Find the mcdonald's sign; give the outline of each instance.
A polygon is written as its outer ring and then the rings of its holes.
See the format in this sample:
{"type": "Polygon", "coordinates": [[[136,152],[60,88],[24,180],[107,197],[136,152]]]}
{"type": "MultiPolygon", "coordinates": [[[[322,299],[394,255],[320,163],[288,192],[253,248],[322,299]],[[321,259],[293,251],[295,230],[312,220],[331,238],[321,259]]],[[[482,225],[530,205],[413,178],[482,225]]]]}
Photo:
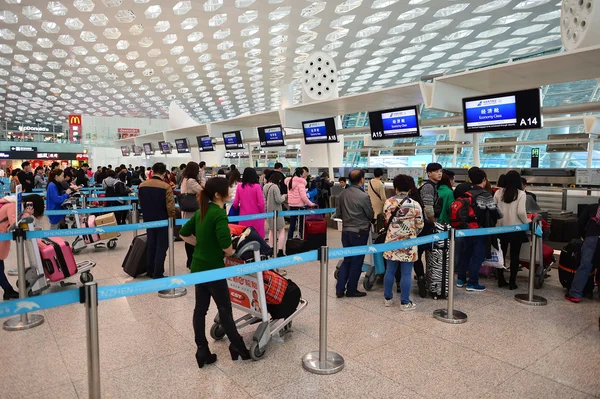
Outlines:
{"type": "Polygon", "coordinates": [[[72,114],[68,116],[69,128],[69,132],[70,138],[73,142],[77,142],[81,136],[82,130],[82,119],[80,114],[72,114]]]}
{"type": "Polygon", "coordinates": [[[81,126],[82,119],[80,114],[72,114],[70,116],[69,114],[69,119],[68,119],[70,127],[71,126],[81,126]]]}

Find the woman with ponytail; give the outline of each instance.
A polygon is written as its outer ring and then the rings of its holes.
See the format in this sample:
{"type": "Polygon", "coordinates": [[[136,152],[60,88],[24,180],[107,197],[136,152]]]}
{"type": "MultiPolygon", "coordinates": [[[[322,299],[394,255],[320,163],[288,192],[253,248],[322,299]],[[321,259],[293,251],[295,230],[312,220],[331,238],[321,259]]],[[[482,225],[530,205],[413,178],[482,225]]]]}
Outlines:
{"type": "MultiPolygon", "coordinates": [[[[308,173],[304,168],[300,167],[295,169],[294,175],[290,178],[286,179],[286,183],[288,188],[288,203],[291,210],[296,210],[303,209],[308,206],[315,206],[315,204],[309,200],[306,189],[307,183],[306,176],[307,178],[308,173]]],[[[288,233],[288,239],[292,239],[294,234],[298,217],[296,216],[290,216],[290,227],[288,233]]],[[[301,223],[299,229],[301,237],[302,235],[304,226],[301,223]]]]}
{"type": "MultiPolygon", "coordinates": [[[[188,222],[182,227],[180,234],[183,240],[187,243],[195,246],[191,266],[191,272],[201,272],[225,267],[223,260],[224,256],[230,256],[234,253],[226,214],[224,208],[225,203],[230,200],[228,181],[224,178],[216,177],[208,180],[204,188],[198,196],[199,208],[188,222]]],[[[212,297],[217,306],[220,322],[231,343],[229,349],[233,361],[240,357],[244,360],[250,359],[250,354],[237,330],[232,313],[232,308],[227,283],[224,279],[195,285],[195,306],[193,318],[193,324],[197,348],[196,357],[198,366],[201,368],[206,364],[214,363],[217,359],[216,354],[211,354],[206,337],[206,314],[212,297]]]]}

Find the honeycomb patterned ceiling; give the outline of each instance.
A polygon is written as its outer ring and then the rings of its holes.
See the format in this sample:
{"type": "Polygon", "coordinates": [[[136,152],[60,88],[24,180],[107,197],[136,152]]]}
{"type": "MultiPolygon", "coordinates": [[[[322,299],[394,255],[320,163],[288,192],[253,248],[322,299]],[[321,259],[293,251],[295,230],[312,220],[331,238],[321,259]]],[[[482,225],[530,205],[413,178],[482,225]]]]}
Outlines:
{"type": "Polygon", "coordinates": [[[125,0],[76,0],[70,1],[0,0],[0,120],[50,123],[64,121],[67,114],[167,118],[169,102],[175,101],[198,122],[205,123],[231,117],[248,112],[252,113],[281,108],[281,84],[294,84],[294,102],[301,102],[301,86],[298,81],[303,62],[314,51],[321,50],[330,54],[338,64],[340,96],[416,81],[425,75],[455,72],[541,52],[560,46],[560,0],[454,0],[353,0],[319,1],[291,0],[197,0],[189,1],[125,0]]]}

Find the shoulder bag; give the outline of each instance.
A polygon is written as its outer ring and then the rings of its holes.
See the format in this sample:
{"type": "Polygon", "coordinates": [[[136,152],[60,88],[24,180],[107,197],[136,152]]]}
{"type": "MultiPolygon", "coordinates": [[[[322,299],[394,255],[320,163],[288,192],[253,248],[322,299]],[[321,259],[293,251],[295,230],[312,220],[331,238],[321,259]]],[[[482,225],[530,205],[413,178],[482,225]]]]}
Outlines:
{"type": "Polygon", "coordinates": [[[407,195],[400,203],[393,212],[386,224],[385,228],[381,229],[378,233],[379,233],[375,241],[375,244],[380,244],[385,243],[385,240],[387,236],[387,233],[391,224],[397,213],[401,208],[404,203],[408,198],[408,196],[407,195]]]}
{"type": "MultiPolygon", "coordinates": [[[[178,201],[180,208],[181,212],[195,212],[199,209],[199,205],[195,194],[189,193],[182,193],[177,196],[178,201]]],[[[185,179],[185,191],[187,191],[187,183],[188,179],[185,179]]]]}

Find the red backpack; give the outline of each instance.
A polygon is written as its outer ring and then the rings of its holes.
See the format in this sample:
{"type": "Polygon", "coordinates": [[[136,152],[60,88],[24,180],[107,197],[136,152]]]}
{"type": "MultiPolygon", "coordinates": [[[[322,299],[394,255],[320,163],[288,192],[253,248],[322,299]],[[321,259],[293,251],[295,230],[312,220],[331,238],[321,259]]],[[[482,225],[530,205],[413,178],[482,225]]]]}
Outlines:
{"type": "Polygon", "coordinates": [[[450,219],[452,227],[458,229],[475,229],[480,227],[475,214],[473,205],[476,197],[469,191],[462,196],[455,200],[451,205],[451,210],[450,219]]]}

